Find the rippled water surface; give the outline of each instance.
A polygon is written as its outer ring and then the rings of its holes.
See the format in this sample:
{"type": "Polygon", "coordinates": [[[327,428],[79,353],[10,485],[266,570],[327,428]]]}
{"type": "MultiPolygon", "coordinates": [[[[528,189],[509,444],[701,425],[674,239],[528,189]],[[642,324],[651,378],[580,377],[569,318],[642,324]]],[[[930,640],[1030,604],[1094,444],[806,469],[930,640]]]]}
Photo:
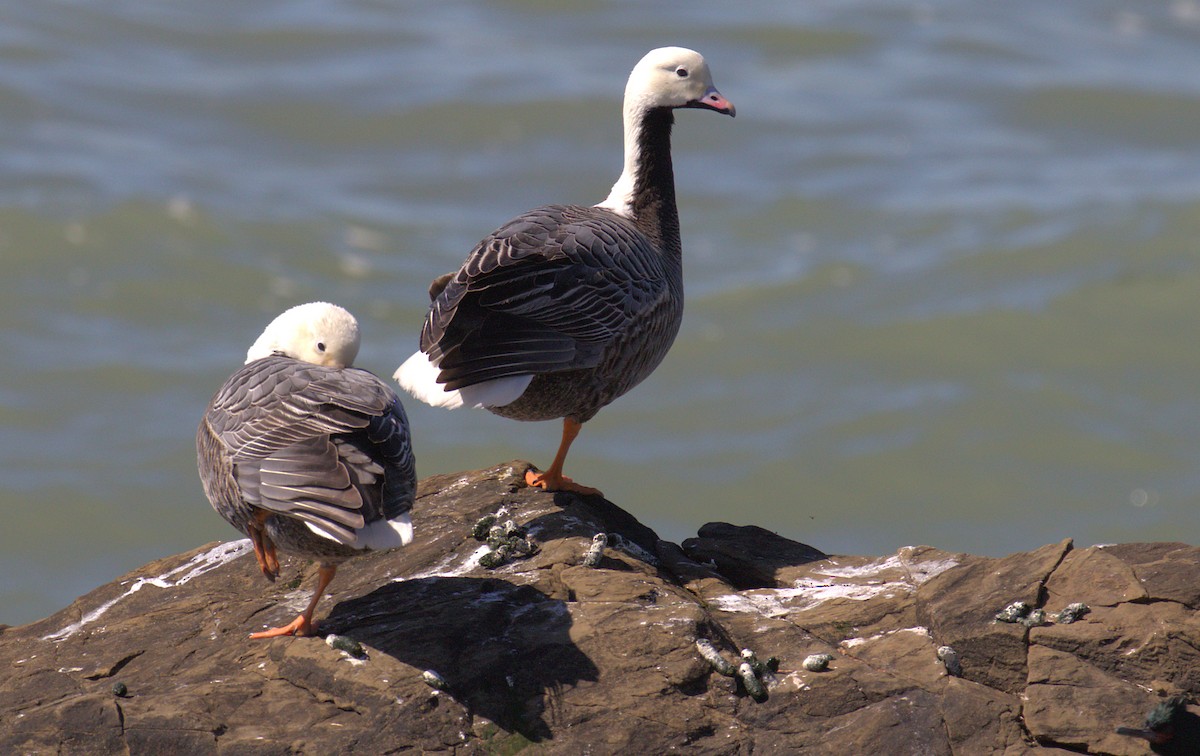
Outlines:
{"type": "MultiPolygon", "coordinates": [[[[144,561],[236,535],[206,504],[194,470],[193,431],[206,402],[265,324],[284,307],[322,297],[356,312],[366,335],[358,364],[386,376],[415,348],[430,278],[457,265],[476,240],[512,215],[546,201],[599,202],[620,169],[620,97],[628,70],[648,48],[676,43],[702,50],[738,118],[686,110],[677,117],[675,152],[688,296],[685,324],[670,356],[653,377],[590,422],[571,453],[568,470],[676,541],[711,519],[758,524],[832,552],[876,553],[915,543],[1000,556],[1071,536],[1079,543],[1200,539],[1200,88],[1200,3],[1178,2],[689,2],[231,2],[17,2],[0,8],[0,624],[29,622],[144,561]]],[[[559,435],[555,423],[519,424],[481,412],[448,413],[408,402],[422,475],[481,467],[520,456],[547,465],[559,435]]]]}

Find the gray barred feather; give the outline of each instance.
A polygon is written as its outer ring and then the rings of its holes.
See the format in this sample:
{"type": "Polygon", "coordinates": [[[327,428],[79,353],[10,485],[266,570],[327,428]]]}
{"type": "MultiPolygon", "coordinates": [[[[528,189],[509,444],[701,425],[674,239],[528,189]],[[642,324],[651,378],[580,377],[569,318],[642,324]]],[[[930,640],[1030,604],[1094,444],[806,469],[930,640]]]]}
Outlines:
{"type": "Polygon", "coordinates": [[[211,400],[196,436],[202,485],[218,513],[245,534],[256,508],[281,516],[268,518],[268,532],[282,549],[328,560],[353,556],[356,531],[375,522],[394,519],[411,509],[416,489],[415,463],[405,413],[393,390],[369,372],[357,369],[323,367],[276,355],[248,363],[231,376],[211,400]],[[336,543],[302,526],[306,521],[337,539],[336,543]]]}
{"type": "Polygon", "coordinates": [[[439,380],[450,390],[504,377],[533,374],[535,380],[518,402],[492,411],[521,419],[547,419],[572,414],[582,422],[651,373],[666,354],[682,318],[682,280],[678,250],[660,250],[634,221],[602,208],[552,204],[528,212],[507,223],[480,242],[434,300],[422,334],[421,349],[439,362],[439,380]],[[554,373],[571,376],[577,389],[573,401],[564,395],[542,403],[535,400],[541,376],[554,373]]]}

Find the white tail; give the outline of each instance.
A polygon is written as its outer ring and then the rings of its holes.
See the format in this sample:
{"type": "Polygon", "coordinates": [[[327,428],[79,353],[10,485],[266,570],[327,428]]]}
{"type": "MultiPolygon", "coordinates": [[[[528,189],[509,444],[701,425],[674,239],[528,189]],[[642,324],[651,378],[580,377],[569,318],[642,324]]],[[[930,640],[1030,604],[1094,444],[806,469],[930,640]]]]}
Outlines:
{"type": "Polygon", "coordinates": [[[445,390],[444,386],[437,383],[438,368],[423,352],[416,352],[396,370],[393,377],[401,387],[421,401],[432,406],[453,409],[465,406],[474,408],[499,407],[515,402],[528,387],[533,375],[520,375],[501,378],[450,391],[445,390]]]}
{"type": "MultiPolygon", "coordinates": [[[[356,531],[354,541],[344,545],[363,550],[384,550],[408,545],[413,539],[413,529],[409,514],[405,513],[393,519],[375,521],[356,531]]],[[[314,533],[335,542],[342,542],[317,525],[305,520],[305,525],[314,533]]]]}

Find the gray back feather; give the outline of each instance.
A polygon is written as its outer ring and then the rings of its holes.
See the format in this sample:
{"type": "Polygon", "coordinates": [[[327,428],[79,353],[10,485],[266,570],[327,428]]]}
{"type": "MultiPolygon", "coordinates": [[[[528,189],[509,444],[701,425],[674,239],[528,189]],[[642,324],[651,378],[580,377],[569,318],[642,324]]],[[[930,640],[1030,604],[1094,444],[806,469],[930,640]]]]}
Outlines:
{"type": "Polygon", "coordinates": [[[682,308],[682,285],[677,261],[671,262],[634,223],[606,209],[568,205],[552,205],[534,209],[510,221],[480,242],[434,300],[422,333],[421,349],[440,362],[440,381],[452,389],[506,376],[594,368],[600,363],[605,349],[628,336],[647,315],[660,311],[672,293],[682,308]]]}
{"type": "Polygon", "coordinates": [[[232,375],[211,401],[200,429],[214,436],[224,460],[204,459],[215,452],[201,449],[201,477],[228,469],[235,486],[204,479],[210,498],[227,498],[235,490],[240,501],[212,502],[223,516],[246,505],[311,522],[346,544],[354,539],[354,530],[381,519],[392,519],[411,509],[417,483],[406,415],[394,391],[372,374],[355,368],[340,369],[321,367],[279,355],[251,362],[232,375]]]}

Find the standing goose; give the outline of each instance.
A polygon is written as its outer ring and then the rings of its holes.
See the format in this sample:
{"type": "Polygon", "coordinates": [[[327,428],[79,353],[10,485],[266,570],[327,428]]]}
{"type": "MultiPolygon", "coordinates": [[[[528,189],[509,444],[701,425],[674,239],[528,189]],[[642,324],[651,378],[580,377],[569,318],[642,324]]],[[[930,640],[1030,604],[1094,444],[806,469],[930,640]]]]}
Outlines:
{"type": "Polygon", "coordinates": [[[342,561],[369,550],[394,548],[410,543],[413,534],[409,515],[416,489],[415,467],[406,416],[394,391],[370,372],[351,367],[360,345],[357,322],[349,312],[335,305],[319,302],[293,307],[274,319],[249,350],[245,365],[232,375],[211,400],[197,432],[198,467],[204,490],[216,512],[251,540],[262,573],[273,583],[280,571],[275,548],[319,561],[319,583],[308,606],[291,624],[252,634],[252,638],[314,634],[316,605],[342,561]]]}
{"type": "Polygon", "coordinates": [[[427,404],[444,407],[484,407],[498,415],[525,421],[563,418],[562,440],[551,466],[544,473],[526,472],[526,483],[549,491],[566,490],[587,494],[600,493],[562,475],[565,458],[583,423],[649,375],[666,355],[680,326],[683,304],[681,245],[670,144],[675,108],[704,108],[734,116],[735,108],[716,90],[703,56],[689,49],[668,46],[648,52],[630,74],[624,97],[624,169],[607,198],[596,206],[546,205],[520,215],[488,235],[473,249],[459,271],[439,277],[430,288],[432,304],[421,333],[420,350],[399,367],[394,376],[402,387],[427,404]]]}

